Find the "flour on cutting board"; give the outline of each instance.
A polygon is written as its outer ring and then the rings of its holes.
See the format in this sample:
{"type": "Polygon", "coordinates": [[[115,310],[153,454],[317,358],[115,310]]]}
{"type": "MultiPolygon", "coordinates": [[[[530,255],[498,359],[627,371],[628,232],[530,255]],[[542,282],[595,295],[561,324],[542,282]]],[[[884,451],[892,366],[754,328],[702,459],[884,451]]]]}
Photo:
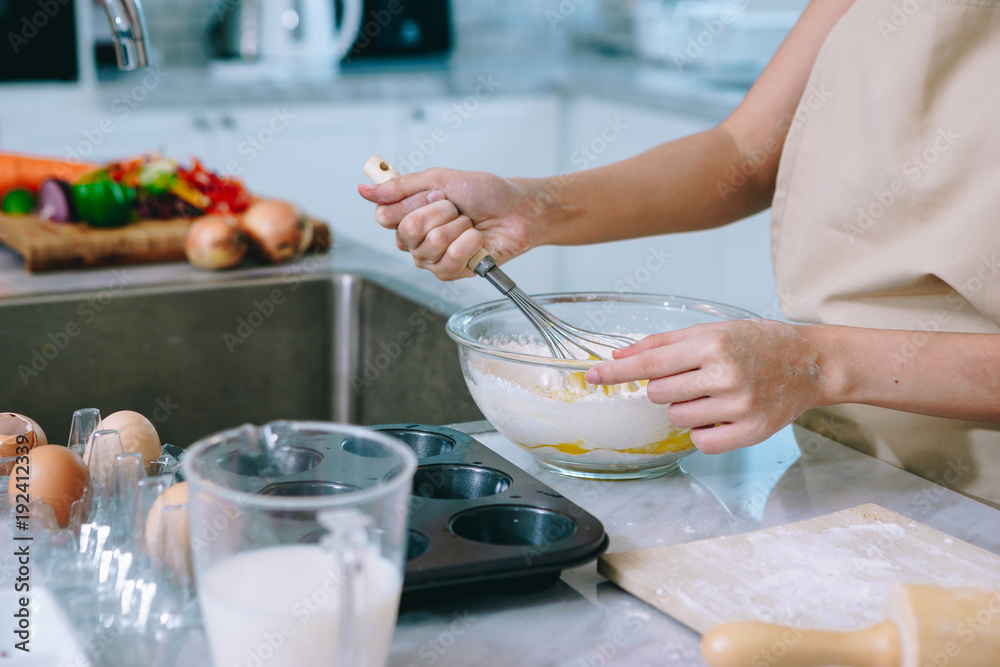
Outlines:
{"type": "Polygon", "coordinates": [[[693,629],[702,633],[726,621],[762,621],[803,628],[846,631],[863,628],[883,620],[890,590],[898,584],[995,587],[1000,579],[1000,556],[875,505],[869,504],[769,529],[685,543],[607,554],[599,560],[599,571],[615,583],[693,629]]]}
{"type": "MultiPolygon", "coordinates": [[[[699,551],[704,569],[717,568],[728,571],[730,576],[716,580],[716,586],[707,580],[696,596],[679,589],[670,593],[692,609],[720,623],[732,620],[756,620],[805,628],[848,630],[868,626],[883,620],[888,593],[894,584],[915,582],[954,585],[974,583],[967,574],[959,574],[953,567],[945,546],[926,545],[926,552],[899,548],[906,537],[906,528],[896,524],[885,523],[831,528],[821,533],[806,532],[792,527],[779,527],[771,531],[747,534],[738,549],[720,542],[710,546],[707,540],[699,551]],[[734,574],[739,583],[733,586],[734,574]]],[[[996,579],[997,571],[982,567],[978,583],[996,579]]]]}

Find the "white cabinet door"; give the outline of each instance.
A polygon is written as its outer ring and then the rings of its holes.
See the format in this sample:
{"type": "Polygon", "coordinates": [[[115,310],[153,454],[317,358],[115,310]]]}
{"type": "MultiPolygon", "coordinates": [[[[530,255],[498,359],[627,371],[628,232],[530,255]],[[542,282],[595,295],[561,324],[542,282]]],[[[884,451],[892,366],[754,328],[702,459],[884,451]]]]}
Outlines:
{"type": "Polygon", "coordinates": [[[367,182],[360,168],[373,153],[391,150],[397,143],[396,115],[391,104],[373,104],[291,104],[217,112],[219,128],[216,132],[218,140],[215,168],[244,179],[248,188],[263,195],[291,200],[311,214],[329,223],[334,232],[388,250],[396,249],[392,234],[378,226],[374,219],[374,205],[361,198],[356,189],[357,184],[367,182]]]}
{"type": "Polygon", "coordinates": [[[418,171],[434,166],[490,172],[503,176],[540,176],[553,174],[558,167],[557,152],[560,131],[559,118],[561,105],[556,95],[478,97],[473,93],[466,97],[454,97],[410,104],[404,109],[406,129],[404,141],[393,158],[400,172],[418,171]]]}
{"type": "MultiPolygon", "coordinates": [[[[571,291],[621,291],[662,293],[706,299],[739,306],[755,312],[773,309],[776,298],[769,251],[768,213],[763,213],[720,229],[560,249],[557,289],[571,291]]],[[[660,143],[710,128],[715,121],[704,118],[637,108],[603,100],[584,98],[570,102],[567,127],[567,147],[563,157],[562,170],[571,171],[608,164],[637,154],[660,143]]]]}
{"type": "MultiPolygon", "coordinates": [[[[558,151],[561,139],[560,121],[563,105],[555,94],[525,96],[488,94],[486,84],[477,84],[467,97],[458,96],[410,104],[402,109],[405,131],[395,155],[386,155],[402,173],[418,171],[434,166],[477,171],[486,171],[507,177],[518,176],[531,177],[552,175],[558,171],[558,151]]],[[[559,249],[541,248],[512,261],[507,268],[522,288],[535,293],[552,290],[557,278],[559,249]]]]}
{"type": "Polygon", "coordinates": [[[179,110],[133,110],[113,107],[105,110],[85,108],[51,110],[32,115],[17,113],[3,116],[3,148],[63,158],[100,162],[109,161],[152,150],[160,150],[166,155],[186,160],[191,154],[201,156],[213,153],[212,138],[208,132],[200,128],[191,112],[179,110]]]}

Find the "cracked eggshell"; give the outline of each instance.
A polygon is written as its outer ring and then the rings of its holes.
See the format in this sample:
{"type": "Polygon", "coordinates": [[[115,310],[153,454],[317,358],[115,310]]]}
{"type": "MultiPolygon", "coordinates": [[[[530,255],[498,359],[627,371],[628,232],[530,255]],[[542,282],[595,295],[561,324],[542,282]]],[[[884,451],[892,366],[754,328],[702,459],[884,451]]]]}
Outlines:
{"type": "Polygon", "coordinates": [[[115,430],[119,432],[123,448],[126,453],[137,452],[143,456],[143,465],[147,466],[154,460],[162,455],[161,442],[154,426],[148,419],[139,413],[127,410],[122,410],[103,418],[100,425],[101,430],[115,430]]]}
{"type": "Polygon", "coordinates": [[[29,449],[39,446],[48,444],[47,437],[38,424],[28,417],[17,413],[0,413],[0,457],[7,458],[16,456],[16,449],[18,445],[27,445],[29,449]]]}

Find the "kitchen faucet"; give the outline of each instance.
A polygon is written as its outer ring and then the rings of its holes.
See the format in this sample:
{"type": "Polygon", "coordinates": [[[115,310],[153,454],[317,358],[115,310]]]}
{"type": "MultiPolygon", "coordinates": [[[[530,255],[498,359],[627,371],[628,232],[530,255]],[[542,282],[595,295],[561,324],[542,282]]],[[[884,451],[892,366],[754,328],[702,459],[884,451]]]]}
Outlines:
{"type": "Polygon", "coordinates": [[[119,69],[129,71],[146,67],[148,63],[149,46],[145,16],[139,0],[101,0],[108,15],[111,26],[119,69]]]}

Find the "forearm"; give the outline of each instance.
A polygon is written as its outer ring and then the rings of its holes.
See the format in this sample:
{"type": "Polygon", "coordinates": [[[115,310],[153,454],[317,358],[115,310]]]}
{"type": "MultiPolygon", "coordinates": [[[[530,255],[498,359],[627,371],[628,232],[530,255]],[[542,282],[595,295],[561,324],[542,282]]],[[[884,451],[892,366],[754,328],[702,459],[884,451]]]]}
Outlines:
{"type": "Polygon", "coordinates": [[[807,85],[811,68],[828,33],[856,0],[813,0],[738,108],[723,123],[713,129],[661,145],[631,159],[596,169],[544,179],[518,179],[528,192],[532,210],[526,211],[531,245],[587,243],[674,232],[714,228],[768,208],[772,199],[782,150],[789,126],[807,85]]]}
{"type": "Polygon", "coordinates": [[[749,177],[739,171],[744,159],[726,126],[719,127],[660,145],[630,159],[600,168],[542,179],[525,179],[520,182],[530,191],[535,210],[531,214],[535,244],[572,245],[711,228],[746,217],[769,206],[773,191],[754,177],[755,166],[749,163],[749,177]]]}
{"type": "Polygon", "coordinates": [[[1000,423],[1000,334],[982,334],[887,330],[823,325],[801,326],[801,332],[815,348],[823,380],[817,407],[842,403],[858,403],[941,417],[996,423],[1000,423]]]}

